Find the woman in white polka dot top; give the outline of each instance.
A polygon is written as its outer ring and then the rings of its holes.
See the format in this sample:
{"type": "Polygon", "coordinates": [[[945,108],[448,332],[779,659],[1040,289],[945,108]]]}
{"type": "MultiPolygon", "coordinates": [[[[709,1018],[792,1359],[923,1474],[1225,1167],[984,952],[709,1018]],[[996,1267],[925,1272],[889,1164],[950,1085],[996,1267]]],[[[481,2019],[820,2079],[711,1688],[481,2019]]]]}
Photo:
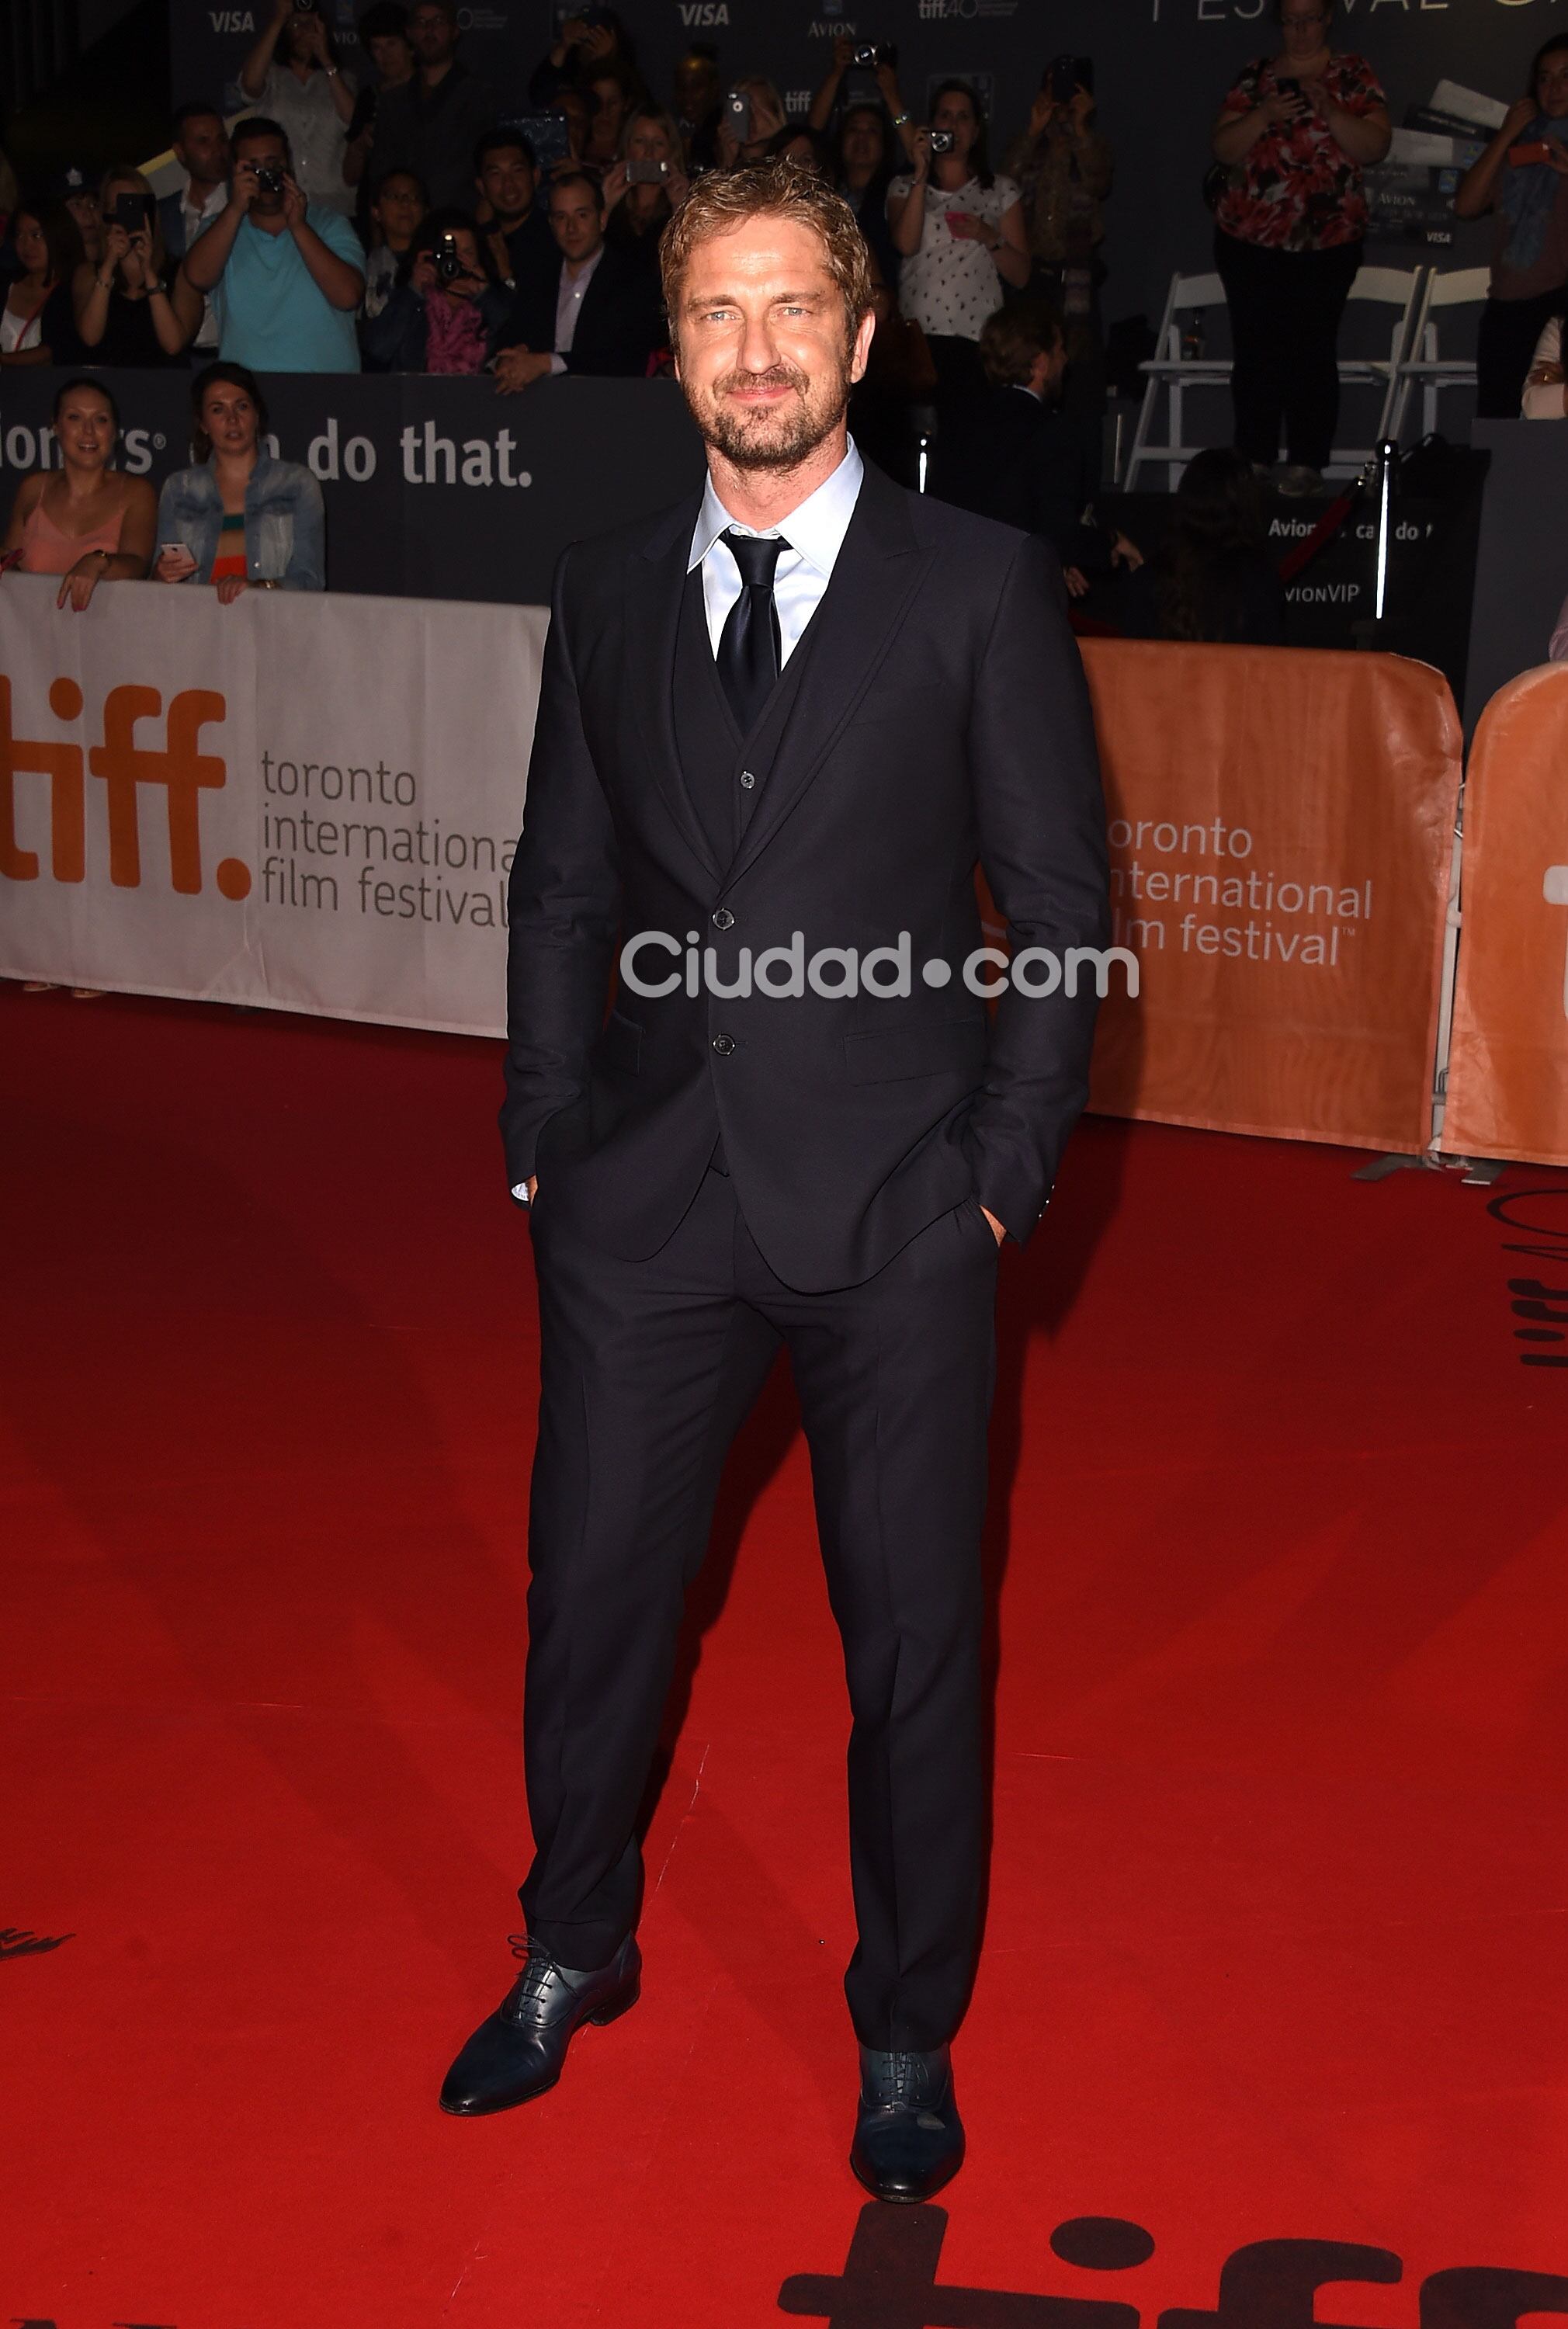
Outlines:
{"type": "Polygon", "coordinates": [[[935,362],[941,401],[950,404],[985,388],[977,345],[985,321],[1002,305],[1004,285],[1021,289],[1028,283],[1031,266],[1019,189],[1013,180],[992,174],[987,159],[985,126],[974,89],[962,80],[948,80],[936,92],[930,127],[915,131],[913,171],[893,178],[886,199],[892,240],[903,256],[899,292],[900,312],[921,325],[935,362]],[[933,131],[951,137],[948,150],[932,154],[933,131]]]}

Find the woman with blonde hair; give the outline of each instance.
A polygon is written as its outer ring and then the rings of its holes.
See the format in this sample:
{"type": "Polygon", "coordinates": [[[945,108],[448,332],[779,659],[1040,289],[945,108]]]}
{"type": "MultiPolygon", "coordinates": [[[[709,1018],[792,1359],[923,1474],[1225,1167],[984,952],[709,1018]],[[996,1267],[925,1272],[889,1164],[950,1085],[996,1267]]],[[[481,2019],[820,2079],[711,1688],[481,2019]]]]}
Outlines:
{"type": "Polygon", "coordinates": [[[186,348],[202,321],[202,302],[177,274],[170,289],[165,278],[169,272],[155,195],[146,176],[131,165],[116,165],[105,175],[99,197],[104,223],[104,246],[100,260],[78,267],[73,287],[76,329],[89,362],[103,365],[157,368],[184,363],[186,348]]]}
{"type": "Polygon", "coordinates": [[[662,230],[685,200],[690,189],[680,130],[671,115],[656,106],[636,106],[627,117],[621,141],[620,158],[606,174],[603,188],[606,217],[605,240],[611,245],[655,260],[662,230]]]}

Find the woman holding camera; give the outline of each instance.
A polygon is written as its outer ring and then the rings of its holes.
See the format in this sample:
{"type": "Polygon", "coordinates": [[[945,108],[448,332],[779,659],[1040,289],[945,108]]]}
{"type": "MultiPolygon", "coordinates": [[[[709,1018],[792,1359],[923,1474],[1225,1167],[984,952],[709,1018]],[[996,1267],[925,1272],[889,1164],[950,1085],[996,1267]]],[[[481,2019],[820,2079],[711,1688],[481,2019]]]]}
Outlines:
{"type": "Polygon", "coordinates": [[[1384,90],[1365,58],[1329,45],[1336,0],[1273,0],[1283,49],[1249,64],[1228,93],[1213,132],[1213,154],[1228,179],[1216,204],[1216,262],[1231,311],[1236,446],[1262,472],[1274,467],[1283,435],[1287,463],[1277,482],[1281,491],[1301,495],[1320,491],[1338,414],[1338,336],[1340,319],[1360,260],[1369,217],[1361,173],[1386,155],[1393,133],[1384,90]]]}
{"type": "Polygon", "coordinates": [[[379,314],[362,323],[361,337],[367,370],[474,376],[484,369],[493,353],[496,337],[510,316],[510,302],[499,281],[488,240],[468,213],[452,209],[431,212],[415,235],[402,269],[402,278],[379,314]]]}
{"type": "Polygon", "coordinates": [[[315,0],[275,0],[274,9],[241,67],[238,85],[246,108],[278,123],[287,137],[297,181],[310,202],[350,217],[355,206],[356,196],[344,173],[348,135],[354,116],[356,87],[353,78],[343,71],[337,48],[315,0]]]}
{"type": "Polygon", "coordinates": [[[324,511],[320,486],[308,467],[275,458],[262,441],[268,424],[265,402],[254,375],[243,366],[221,361],[207,366],[193,381],[192,392],[193,466],[167,476],[158,504],[155,580],[169,584],[191,582],[215,587],[220,604],[227,606],[249,588],[320,590],[324,588],[324,511]]]}
{"type": "Polygon", "coordinates": [[[939,402],[951,406],[983,393],[985,382],[978,343],[986,320],[1003,304],[1004,286],[1022,289],[1032,270],[1019,190],[1012,179],[991,173],[987,156],[986,130],[977,95],[967,82],[951,79],[935,91],[930,127],[914,133],[914,169],[893,178],[887,193],[887,213],[895,248],[900,257],[899,303],[902,315],[920,325],[937,371],[939,402]]]}
{"type": "Polygon", "coordinates": [[[1516,419],[1542,333],[1563,311],[1568,278],[1568,34],[1545,42],[1531,66],[1530,93],[1511,107],[1500,128],[1461,181],[1452,204],[1456,215],[1466,220],[1495,212],[1490,287],[1477,340],[1477,418],[1516,419]]]}
{"type": "Polygon", "coordinates": [[[76,331],[88,362],[103,365],[157,368],[185,363],[185,351],[202,320],[202,303],[178,275],[171,287],[155,200],[146,178],[135,168],[116,166],[104,179],[99,201],[105,222],[103,254],[98,263],[85,262],[77,269],[73,288],[76,331]]]}

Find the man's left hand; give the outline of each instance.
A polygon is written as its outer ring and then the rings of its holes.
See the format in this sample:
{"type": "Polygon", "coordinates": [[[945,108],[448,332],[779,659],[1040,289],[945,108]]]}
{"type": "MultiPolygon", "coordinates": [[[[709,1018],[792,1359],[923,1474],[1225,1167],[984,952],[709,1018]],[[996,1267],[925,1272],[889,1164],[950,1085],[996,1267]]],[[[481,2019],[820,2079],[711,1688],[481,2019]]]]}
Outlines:
{"type": "Polygon", "coordinates": [[[548,353],[533,354],[524,348],[512,348],[502,352],[495,359],[494,368],[498,392],[503,394],[519,392],[550,372],[553,359],[548,353]]]}
{"type": "Polygon", "coordinates": [[[991,1230],[999,1247],[1004,1242],[1007,1233],[1003,1224],[982,1204],[981,1208],[985,1219],[991,1230]]]}

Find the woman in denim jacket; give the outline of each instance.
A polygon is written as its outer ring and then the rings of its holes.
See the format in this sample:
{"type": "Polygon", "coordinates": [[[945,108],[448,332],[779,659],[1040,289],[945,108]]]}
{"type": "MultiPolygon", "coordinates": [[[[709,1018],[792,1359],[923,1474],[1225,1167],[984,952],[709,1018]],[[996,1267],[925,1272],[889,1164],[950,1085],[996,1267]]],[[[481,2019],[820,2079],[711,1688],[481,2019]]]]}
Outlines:
{"type": "Polygon", "coordinates": [[[170,583],[192,580],[215,585],[221,604],[229,605],[248,588],[318,589],[324,588],[323,501],[318,482],[305,466],[274,458],[261,440],[268,425],[265,403],[254,376],[243,366],[218,361],[201,372],[192,384],[194,466],[171,475],[164,483],[159,506],[155,579],[170,583]]]}

